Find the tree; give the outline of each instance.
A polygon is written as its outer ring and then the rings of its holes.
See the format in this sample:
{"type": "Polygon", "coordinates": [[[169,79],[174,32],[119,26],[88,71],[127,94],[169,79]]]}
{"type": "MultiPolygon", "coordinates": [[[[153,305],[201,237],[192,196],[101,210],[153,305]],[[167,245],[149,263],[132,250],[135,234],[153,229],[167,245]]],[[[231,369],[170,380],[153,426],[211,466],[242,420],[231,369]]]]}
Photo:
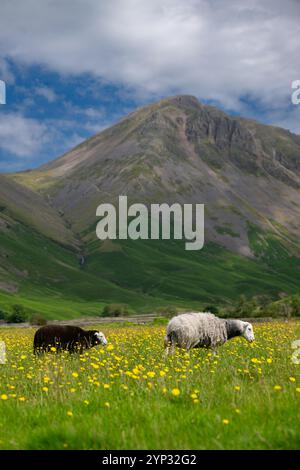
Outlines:
{"type": "Polygon", "coordinates": [[[7,320],[8,316],[8,313],[0,309],[0,320],[7,320]]]}
{"type": "Polygon", "coordinates": [[[293,309],[291,304],[288,302],[282,302],[281,305],[281,313],[288,321],[291,318],[293,309]]]}
{"type": "Polygon", "coordinates": [[[25,310],[23,306],[18,304],[16,304],[12,306],[12,313],[8,316],[7,321],[10,323],[21,323],[26,321],[27,320],[27,316],[25,310]]]}

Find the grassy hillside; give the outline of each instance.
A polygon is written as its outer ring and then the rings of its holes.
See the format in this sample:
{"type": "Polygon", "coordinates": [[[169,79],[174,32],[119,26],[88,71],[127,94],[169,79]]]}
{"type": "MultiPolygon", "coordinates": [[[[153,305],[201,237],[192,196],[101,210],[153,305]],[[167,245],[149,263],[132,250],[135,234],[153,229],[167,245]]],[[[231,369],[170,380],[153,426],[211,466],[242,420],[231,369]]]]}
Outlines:
{"type": "MultiPolygon", "coordinates": [[[[86,248],[85,264],[81,267],[77,253],[44,237],[20,223],[16,223],[11,231],[0,231],[1,259],[0,282],[2,289],[0,296],[0,309],[10,311],[12,304],[22,304],[30,313],[41,312],[48,318],[70,318],[79,316],[100,314],[104,305],[108,303],[124,303],[138,311],[152,311],[160,307],[170,305],[191,308],[202,308],[206,303],[223,304],[230,303],[243,293],[248,297],[261,294],[267,294],[275,298],[281,290],[292,295],[300,289],[297,281],[300,277],[299,260],[286,254],[283,247],[281,256],[272,257],[272,265],[268,264],[268,257],[257,260],[242,257],[212,243],[208,243],[203,250],[196,252],[186,252],[182,242],[174,241],[136,241],[108,242],[92,241],[86,248]]],[[[271,244],[270,249],[273,254],[274,248],[271,244]]]]}
{"type": "Polygon", "coordinates": [[[76,239],[57,209],[52,208],[48,201],[43,199],[39,194],[15,182],[6,175],[0,174],[0,221],[1,222],[0,229],[5,223],[5,219],[10,225],[16,222],[20,222],[45,236],[62,244],[76,247],[76,239]]]}

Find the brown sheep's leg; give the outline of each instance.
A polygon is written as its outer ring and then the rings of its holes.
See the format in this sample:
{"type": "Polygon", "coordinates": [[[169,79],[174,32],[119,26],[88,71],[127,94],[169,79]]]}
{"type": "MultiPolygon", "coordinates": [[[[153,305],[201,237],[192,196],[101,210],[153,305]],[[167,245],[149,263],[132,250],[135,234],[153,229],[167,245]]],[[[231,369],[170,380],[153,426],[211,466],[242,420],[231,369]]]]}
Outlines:
{"type": "Polygon", "coordinates": [[[43,348],[38,346],[34,346],[33,353],[34,355],[39,356],[40,356],[45,352],[43,348]]]}

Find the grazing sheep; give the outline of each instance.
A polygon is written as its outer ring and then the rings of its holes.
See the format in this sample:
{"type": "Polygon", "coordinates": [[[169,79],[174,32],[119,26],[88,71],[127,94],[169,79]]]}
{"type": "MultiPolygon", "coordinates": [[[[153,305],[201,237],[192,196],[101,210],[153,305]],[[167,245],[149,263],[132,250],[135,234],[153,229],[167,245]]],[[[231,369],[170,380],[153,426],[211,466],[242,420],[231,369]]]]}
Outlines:
{"type": "Polygon", "coordinates": [[[167,329],[167,333],[164,341],[167,354],[174,351],[176,346],[189,350],[192,348],[205,347],[214,349],[218,346],[224,344],[227,340],[237,336],[242,336],[250,342],[254,341],[253,327],[250,323],[239,320],[229,320],[221,319],[210,313],[202,313],[189,312],[173,317],[168,324],[167,329]]]}
{"type": "Polygon", "coordinates": [[[53,325],[52,324],[43,326],[36,331],[34,338],[34,354],[50,351],[55,346],[56,351],[67,350],[70,352],[78,352],[82,353],[84,349],[87,349],[100,344],[102,345],[106,345],[107,341],[103,333],[95,330],[84,330],[77,326],[53,325]]]}

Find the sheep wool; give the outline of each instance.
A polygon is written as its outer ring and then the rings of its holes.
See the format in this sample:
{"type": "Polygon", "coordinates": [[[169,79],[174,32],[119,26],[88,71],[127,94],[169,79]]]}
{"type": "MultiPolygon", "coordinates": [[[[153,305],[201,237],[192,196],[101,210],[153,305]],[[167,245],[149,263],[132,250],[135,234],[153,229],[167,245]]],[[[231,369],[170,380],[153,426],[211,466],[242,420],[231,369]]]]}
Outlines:
{"type": "Polygon", "coordinates": [[[189,313],[185,313],[172,318],[167,327],[166,341],[174,345],[188,349],[196,347],[209,347],[214,348],[217,346],[221,345],[227,341],[227,329],[225,320],[220,319],[210,313],[204,313],[193,312],[189,313]]]}

